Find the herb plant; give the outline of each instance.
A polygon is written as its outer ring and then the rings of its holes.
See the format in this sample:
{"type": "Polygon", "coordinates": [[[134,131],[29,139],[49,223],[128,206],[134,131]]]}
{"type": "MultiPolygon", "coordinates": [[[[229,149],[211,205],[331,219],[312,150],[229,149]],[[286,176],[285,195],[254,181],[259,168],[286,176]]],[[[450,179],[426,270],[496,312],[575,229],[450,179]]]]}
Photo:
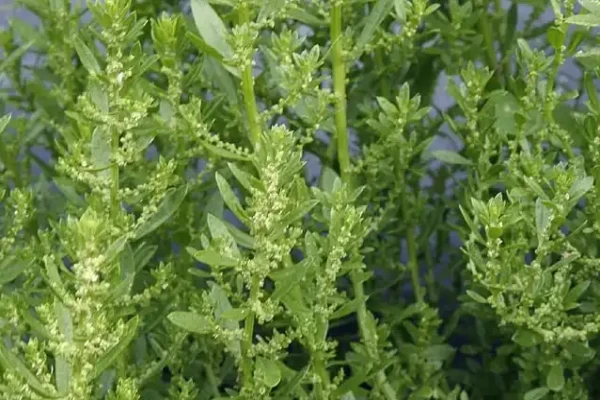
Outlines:
{"type": "Polygon", "coordinates": [[[76,4],[67,0],[17,0],[16,6],[36,20],[12,18],[0,34],[0,108],[0,359],[0,400],[308,399],[579,400],[598,398],[600,328],[600,100],[598,96],[600,3],[596,0],[278,0],[107,0],[76,4]],[[453,102],[439,106],[440,88],[453,102]]]}

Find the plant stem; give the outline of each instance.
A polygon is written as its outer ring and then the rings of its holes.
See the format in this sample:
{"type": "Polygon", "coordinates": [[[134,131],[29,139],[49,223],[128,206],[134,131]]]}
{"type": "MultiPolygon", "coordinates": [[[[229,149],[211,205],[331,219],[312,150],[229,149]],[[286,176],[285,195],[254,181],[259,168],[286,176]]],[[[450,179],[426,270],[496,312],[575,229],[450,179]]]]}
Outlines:
{"type": "Polygon", "coordinates": [[[343,55],[342,30],[342,5],[340,0],[334,2],[331,16],[330,31],[332,46],[333,76],[333,85],[335,101],[334,105],[335,109],[335,140],[332,140],[332,146],[337,146],[337,156],[342,179],[346,178],[350,168],[349,144],[347,128],[346,105],[346,90],[345,86],[346,76],[346,69],[343,55]]]}
{"type": "Polygon", "coordinates": [[[111,208],[110,213],[112,218],[114,218],[118,215],[119,211],[118,190],[119,192],[119,167],[116,161],[119,143],[119,132],[115,129],[112,130],[111,145],[111,153],[113,157],[111,161],[112,164],[111,169],[111,208]]]}
{"type": "MultiPolygon", "coordinates": [[[[249,353],[252,346],[254,332],[255,316],[253,311],[249,311],[245,319],[244,328],[244,338],[242,342],[242,360],[243,382],[243,386],[250,386],[253,373],[251,358],[249,357],[249,353]]],[[[254,276],[252,279],[250,291],[249,304],[253,304],[258,300],[259,288],[259,282],[258,277],[254,276]]]]}
{"type": "MultiPolygon", "coordinates": [[[[252,73],[252,57],[244,67],[242,71],[242,90],[250,131],[250,141],[253,146],[256,146],[260,140],[261,130],[260,131],[258,108],[256,103],[254,87],[254,79],[252,73]]],[[[247,5],[244,5],[240,8],[238,16],[240,25],[250,23],[250,17],[247,5]]]]}
{"type": "Polygon", "coordinates": [[[422,288],[420,283],[420,279],[419,268],[417,260],[417,252],[415,236],[413,227],[409,225],[406,236],[408,253],[408,262],[412,280],[415,296],[417,303],[423,302],[424,296],[422,288]]]}

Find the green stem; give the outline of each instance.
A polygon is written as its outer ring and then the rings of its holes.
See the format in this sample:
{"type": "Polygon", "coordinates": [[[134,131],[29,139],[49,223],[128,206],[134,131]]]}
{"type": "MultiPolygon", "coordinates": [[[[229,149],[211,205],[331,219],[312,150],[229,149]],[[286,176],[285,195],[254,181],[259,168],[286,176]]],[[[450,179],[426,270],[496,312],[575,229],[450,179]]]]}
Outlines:
{"type": "Polygon", "coordinates": [[[408,252],[408,262],[415,295],[416,301],[419,303],[423,302],[424,299],[423,288],[421,287],[420,280],[419,268],[417,260],[417,249],[414,231],[413,227],[409,226],[407,230],[407,236],[406,236],[408,252]]]}
{"type": "Polygon", "coordinates": [[[485,52],[485,57],[486,63],[490,71],[494,72],[494,76],[497,80],[497,84],[502,88],[502,79],[496,70],[497,66],[496,53],[494,43],[492,28],[492,23],[489,18],[488,13],[489,0],[486,0],[478,2],[482,9],[482,13],[478,23],[479,29],[483,37],[485,52]]]}
{"type": "MultiPolygon", "coordinates": [[[[256,103],[254,87],[254,79],[252,73],[252,59],[249,59],[242,71],[242,90],[250,131],[250,141],[253,146],[256,146],[260,140],[261,132],[259,124],[259,119],[258,108],[256,103]]],[[[240,8],[238,17],[240,25],[250,23],[250,17],[248,7],[244,5],[240,8]]]]}
{"type": "MultiPolygon", "coordinates": [[[[249,355],[252,346],[254,333],[255,315],[253,311],[249,311],[245,319],[244,330],[244,338],[242,344],[242,360],[243,382],[243,386],[250,386],[253,374],[252,361],[249,355]]],[[[259,288],[259,282],[258,277],[254,276],[252,279],[250,291],[249,304],[253,304],[258,300],[259,288]]]]}
{"type": "Polygon", "coordinates": [[[111,142],[111,152],[113,156],[111,171],[111,217],[114,218],[118,215],[119,211],[118,190],[119,192],[119,167],[116,161],[116,157],[118,152],[119,140],[119,134],[117,130],[113,129],[112,133],[111,142]]]}
{"type": "Polygon", "coordinates": [[[336,1],[332,10],[330,26],[330,32],[332,44],[333,78],[333,85],[335,101],[335,140],[332,140],[332,146],[337,146],[337,154],[341,176],[343,179],[347,177],[350,165],[349,144],[347,128],[346,103],[346,90],[345,86],[346,80],[346,69],[343,54],[342,29],[342,6],[340,1],[336,1]]]}

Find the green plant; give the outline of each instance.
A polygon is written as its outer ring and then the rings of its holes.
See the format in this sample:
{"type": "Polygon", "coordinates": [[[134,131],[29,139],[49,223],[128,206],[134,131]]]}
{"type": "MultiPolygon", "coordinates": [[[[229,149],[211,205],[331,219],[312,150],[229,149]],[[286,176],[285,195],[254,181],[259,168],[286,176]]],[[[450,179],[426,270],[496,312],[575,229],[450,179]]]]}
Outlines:
{"type": "Polygon", "coordinates": [[[600,71],[598,39],[590,28],[600,26],[600,2],[579,0],[579,13],[573,0],[490,1],[484,0],[193,0],[189,3],[153,0],[105,0],[82,7],[65,0],[18,0],[18,6],[37,16],[37,25],[13,18],[1,33],[0,146],[0,400],[167,399],[503,399],[507,400],[592,399],[598,396],[596,351],[600,345],[600,168],[600,103],[596,86],[600,71]],[[440,110],[435,92],[444,76],[454,105],[440,110]],[[451,138],[461,146],[437,149],[436,140],[451,138]],[[540,20],[547,7],[553,11],[553,21],[540,20]]]}

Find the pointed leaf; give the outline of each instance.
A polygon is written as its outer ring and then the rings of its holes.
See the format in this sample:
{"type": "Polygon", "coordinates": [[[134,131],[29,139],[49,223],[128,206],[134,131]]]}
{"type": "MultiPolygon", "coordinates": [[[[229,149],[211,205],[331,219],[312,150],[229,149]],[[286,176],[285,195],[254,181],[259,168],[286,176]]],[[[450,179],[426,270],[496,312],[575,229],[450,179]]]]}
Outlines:
{"type": "Polygon", "coordinates": [[[4,368],[4,369],[13,373],[24,379],[32,390],[44,398],[56,399],[60,396],[55,395],[47,389],[41,381],[33,374],[22,360],[5,347],[3,341],[0,341],[0,363],[4,368]]]}
{"type": "Polygon", "coordinates": [[[249,217],[246,212],[243,208],[228,182],[219,174],[217,172],[215,175],[216,182],[219,190],[225,203],[229,208],[236,216],[243,223],[247,225],[249,221],[249,217]]]}
{"type": "Polygon", "coordinates": [[[89,72],[93,74],[97,74],[101,72],[101,68],[92,51],[80,38],[76,37],[72,39],[76,51],[83,65],[89,72]]]}
{"type": "Polygon", "coordinates": [[[356,42],[357,48],[361,49],[370,42],[377,28],[389,13],[394,5],[394,0],[378,0],[366,19],[365,24],[356,42]]]}
{"type": "Polygon", "coordinates": [[[175,213],[183,201],[187,193],[187,186],[183,186],[166,195],[159,205],[156,212],[151,216],[134,231],[134,236],[136,240],[139,239],[155,230],[159,227],[175,213]]]}
{"type": "Polygon", "coordinates": [[[191,312],[187,312],[178,311],[172,312],[167,317],[169,321],[181,328],[187,331],[194,333],[202,334],[206,334],[210,332],[210,326],[209,322],[205,317],[198,314],[191,312]]]}
{"type": "Polygon", "coordinates": [[[238,261],[234,259],[224,256],[212,249],[199,250],[189,247],[185,248],[188,252],[194,259],[210,266],[218,267],[220,266],[229,267],[233,267],[238,265],[238,261]]]}
{"type": "Polygon", "coordinates": [[[473,165],[472,161],[462,156],[456,152],[445,150],[438,150],[430,152],[433,156],[433,157],[439,160],[448,164],[461,165],[473,165]]]}
{"type": "Polygon", "coordinates": [[[139,323],[139,316],[136,315],[127,322],[123,336],[117,344],[110,349],[101,357],[98,360],[94,365],[94,369],[90,376],[90,380],[98,378],[103,371],[112,366],[115,361],[123,354],[135,337],[139,323]]]}

